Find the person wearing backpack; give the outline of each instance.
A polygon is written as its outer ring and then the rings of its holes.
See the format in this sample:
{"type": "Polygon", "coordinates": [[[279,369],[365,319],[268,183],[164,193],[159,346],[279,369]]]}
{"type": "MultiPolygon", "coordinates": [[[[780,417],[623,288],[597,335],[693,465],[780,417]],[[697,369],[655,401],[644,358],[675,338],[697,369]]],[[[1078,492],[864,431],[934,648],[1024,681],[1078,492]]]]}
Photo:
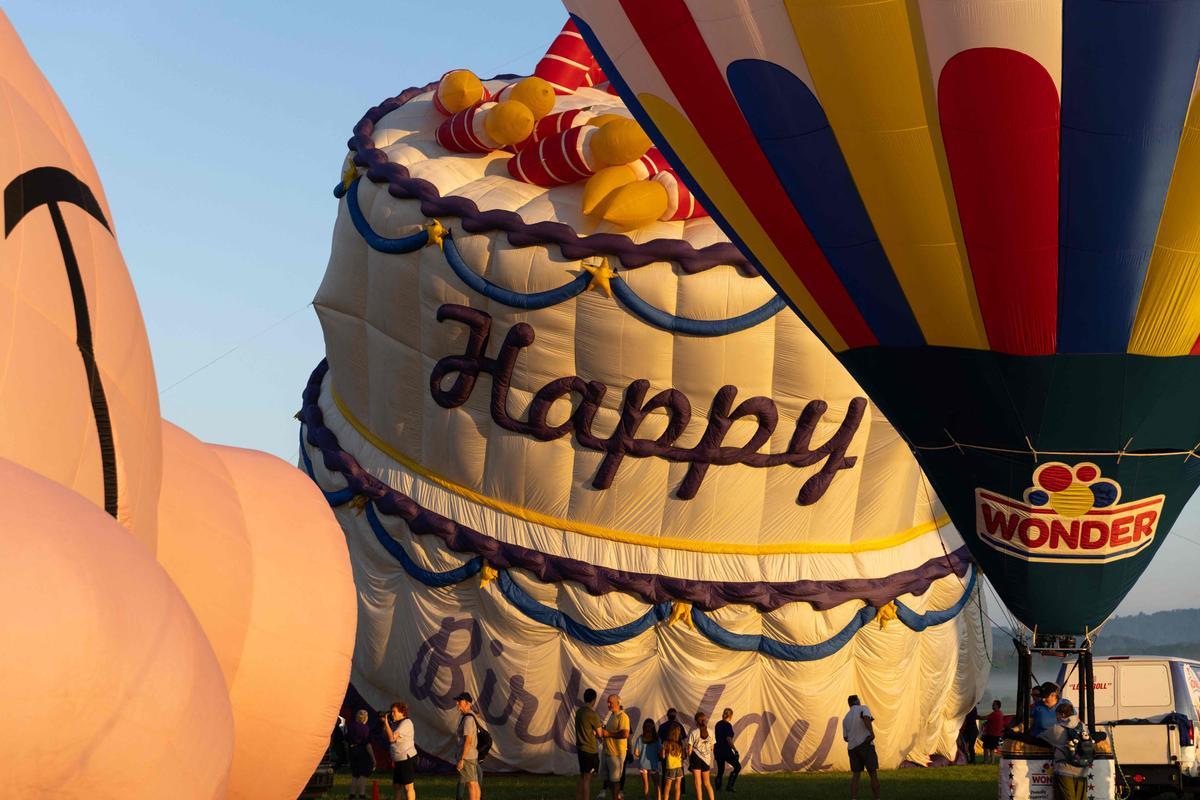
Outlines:
{"type": "Polygon", "coordinates": [[[1087,795],[1087,783],[1086,774],[1092,758],[1091,743],[1084,733],[1082,725],[1075,713],[1073,705],[1068,701],[1061,701],[1056,708],[1056,723],[1040,737],[1054,748],[1054,770],[1053,795],[1055,800],[1084,800],[1087,795]]]}
{"type": "Polygon", "coordinates": [[[459,740],[459,755],[456,766],[459,778],[456,796],[459,800],[479,800],[482,796],[482,775],[480,763],[490,751],[492,739],[489,733],[480,726],[472,710],[473,698],[469,693],[463,692],[455,698],[460,715],[457,731],[459,740]]]}

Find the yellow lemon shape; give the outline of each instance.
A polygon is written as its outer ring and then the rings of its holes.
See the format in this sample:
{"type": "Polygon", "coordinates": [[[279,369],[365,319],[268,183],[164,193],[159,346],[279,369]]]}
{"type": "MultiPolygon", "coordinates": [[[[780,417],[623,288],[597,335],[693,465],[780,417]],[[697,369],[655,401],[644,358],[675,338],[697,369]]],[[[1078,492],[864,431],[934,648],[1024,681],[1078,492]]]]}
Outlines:
{"type": "Polygon", "coordinates": [[[582,210],[584,214],[602,213],[607,206],[606,202],[610,194],[620,187],[631,183],[637,180],[637,176],[632,168],[626,165],[617,165],[603,168],[597,172],[586,182],[583,195],[582,210]]]}
{"type": "Polygon", "coordinates": [[[602,219],[626,229],[635,229],[656,221],[667,209],[669,202],[667,191],[659,182],[643,180],[624,185],[611,192],[604,205],[602,219]]]}
{"type": "Polygon", "coordinates": [[[623,115],[614,113],[607,113],[597,115],[588,120],[586,123],[598,127],[600,127],[614,120],[628,120],[629,118],[623,115]]]}
{"type": "Polygon", "coordinates": [[[623,118],[606,121],[590,139],[591,154],[599,161],[609,165],[627,164],[641,158],[650,147],[652,143],[635,120],[623,118]]]}
{"type": "Polygon", "coordinates": [[[1090,511],[1094,502],[1094,495],[1088,486],[1076,483],[1059,492],[1050,493],[1050,505],[1056,513],[1066,517],[1078,517],[1090,511]]]}
{"type": "Polygon", "coordinates": [[[509,93],[507,98],[521,103],[528,107],[532,114],[534,120],[539,120],[548,115],[554,108],[556,100],[554,91],[550,83],[543,79],[535,76],[530,76],[518,82],[509,93]]]}
{"type": "Polygon", "coordinates": [[[534,118],[529,108],[522,103],[514,100],[506,100],[488,109],[484,123],[484,127],[489,137],[501,147],[517,143],[529,137],[532,133],[534,125],[534,118]]]}
{"type": "Polygon", "coordinates": [[[439,83],[437,91],[438,97],[443,106],[452,114],[468,109],[482,100],[484,92],[483,84],[477,76],[469,70],[459,69],[447,73],[439,83]]]}

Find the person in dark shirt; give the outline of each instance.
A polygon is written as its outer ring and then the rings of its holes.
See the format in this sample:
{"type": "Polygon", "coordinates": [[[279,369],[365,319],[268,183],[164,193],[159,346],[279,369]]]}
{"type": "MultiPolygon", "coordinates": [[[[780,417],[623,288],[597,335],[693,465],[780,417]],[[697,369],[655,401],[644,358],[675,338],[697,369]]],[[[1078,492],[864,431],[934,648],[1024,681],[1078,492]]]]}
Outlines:
{"type": "Polygon", "coordinates": [[[590,800],[590,784],[592,775],[597,773],[599,768],[599,758],[596,731],[601,725],[601,720],[594,707],[597,697],[597,692],[590,688],[584,691],[582,704],[575,711],[575,729],[577,753],[580,772],[576,789],[576,800],[590,800]]]}
{"type": "Polygon", "coordinates": [[[965,717],[960,730],[959,743],[968,764],[976,764],[975,744],[979,736],[979,717],[977,708],[973,707],[965,717]]]}
{"type": "Polygon", "coordinates": [[[350,798],[366,799],[366,781],[376,768],[375,758],[370,744],[371,736],[368,711],[361,709],[356,712],[354,721],[348,724],[346,736],[352,778],[350,798]]]}
{"type": "Polygon", "coordinates": [[[715,741],[714,752],[717,768],[717,792],[725,789],[730,792],[736,792],[734,785],[741,769],[740,756],[734,744],[734,731],[731,721],[733,714],[732,708],[725,708],[722,713],[722,719],[715,725],[715,741]],[[726,765],[731,767],[728,785],[723,788],[723,778],[726,765]]]}

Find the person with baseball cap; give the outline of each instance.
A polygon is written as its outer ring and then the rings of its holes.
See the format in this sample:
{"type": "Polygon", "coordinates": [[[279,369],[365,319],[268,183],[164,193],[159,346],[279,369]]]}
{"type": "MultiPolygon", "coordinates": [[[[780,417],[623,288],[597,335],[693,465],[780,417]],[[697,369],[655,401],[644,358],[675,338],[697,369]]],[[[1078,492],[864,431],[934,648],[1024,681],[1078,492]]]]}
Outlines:
{"type": "Polygon", "coordinates": [[[458,774],[458,784],[456,794],[457,800],[480,800],[482,795],[481,784],[481,776],[478,756],[479,726],[472,710],[473,698],[471,694],[464,692],[455,697],[458,709],[461,714],[457,729],[460,746],[456,767],[458,774]]]}

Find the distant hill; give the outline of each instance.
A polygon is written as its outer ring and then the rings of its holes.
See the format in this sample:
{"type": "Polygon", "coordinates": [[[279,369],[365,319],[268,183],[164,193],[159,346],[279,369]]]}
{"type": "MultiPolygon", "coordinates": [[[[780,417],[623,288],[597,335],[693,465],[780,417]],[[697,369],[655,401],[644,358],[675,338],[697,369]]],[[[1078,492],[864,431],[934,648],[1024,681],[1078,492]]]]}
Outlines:
{"type": "MultiPolygon", "coordinates": [[[[1200,609],[1178,609],[1112,618],[1102,629],[1096,641],[1095,654],[1100,655],[1167,655],[1200,660],[1200,636],[1197,632],[1197,620],[1200,616],[1200,609]]],[[[994,650],[992,657],[995,667],[1015,666],[1016,656],[1009,634],[998,628],[993,628],[994,650]]]]}

